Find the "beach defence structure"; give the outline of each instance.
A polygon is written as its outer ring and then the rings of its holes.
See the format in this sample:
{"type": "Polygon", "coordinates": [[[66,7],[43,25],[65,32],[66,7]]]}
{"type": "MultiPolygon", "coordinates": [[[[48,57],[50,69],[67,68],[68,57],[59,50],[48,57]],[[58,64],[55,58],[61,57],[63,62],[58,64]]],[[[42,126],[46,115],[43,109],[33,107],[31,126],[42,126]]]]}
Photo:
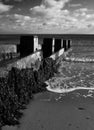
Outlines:
{"type": "MultiPolygon", "coordinates": [[[[21,58],[28,56],[36,52],[37,51],[41,51],[42,53],[42,57],[44,58],[49,57],[53,54],[57,52],[61,49],[63,48],[65,52],[66,51],[71,47],[71,40],[69,39],[64,39],[61,37],[54,36],[48,35],[1,35],[0,38],[0,46],[2,51],[4,47],[5,48],[7,48],[3,51],[6,53],[8,49],[8,48],[12,47],[13,49],[12,51],[16,53],[19,53],[21,58]],[[1,47],[3,44],[3,48],[1,47]]],[[[11,53],[11,50],[10,51],[11,53]]]]}
{"type": "Polygon", "coordinates": [[[50,36],[49,38],[49,35],[39,35],[41,36],[37,35],[31,35],[33,36],[29,35],[25,36],[27,35],[23,36],[21,36],[20,41],[20,43],[17,47],[18,52],[20,52],[20,56],[23,57],[24,57],[36,52],[37,51],[41,51],[42,53],[42,57],[45,58],[49,57],[55,53],[56,53],[61,49],[63,48],[65,52],[66,51],[71,47],[71,40],[69,39],[63,39],[62,37],[60,38],[53,36],[55,37],[51,36],[53,37],[50,36]]]}
{"type": "Polygon", "coordinates": [[[87,52],[88,52],[88,55],[92,55],[93,58],[94,54],[94,35],[83,35],[65,34],[31,34],[33,35],[29,34],[24,35],[18,34],[20,35],[0,35],[0,46],[1,50],[3,50],[2,47],[1,47],[3,44],[3,48],[5,48],[4,46],[6,46],[6,48],[4,51],[4,52],[10,50],[11,50],[10,47],[11,46],[13,52],[14,51],[15,53],[19,53],[21,58],[28,56],[38,51],[41,51],[42,53],[42,57],[44,58],[49,57],[54,54],[58,52],[62,49],[66,52],[71,48],[72,48],[72,52],[76,55],[82,54],[82,55],[87,52]]]}
{"type": "Polygon", "coordinates": [[[10,57],[10,53],[12,55],[10,59],[7,59],[7,55],[4,56],[4,61],[2,61],[2,56],[0,59],[0,65],[3,66],[7,64],[11,67],[8,68],[10,68],[13,66],[19,68],[19,69],[24,68],[31,68],[31,64],[33,67],[36,63],[36,61],[40,61],[44,58],[50,57],[55,60],[62,55],[63,60],[70,61],[84,62],[82,61],[90,62],[94,62],[94,35],[87,35],[61,34],[32,34],[25,35],[17,34],[15,35],[0,35],[0,50],[2,50],[6,53],[5,54],[9,53],[8,56],[9,54],[8,58],[10,57]],[[9,52],[13,51],[12,52],[12,53],[9,52]],[[1,63],[4,62],[3,64],[1,63]],[[10,49],[11,48],[13,49],[10,49]]]}

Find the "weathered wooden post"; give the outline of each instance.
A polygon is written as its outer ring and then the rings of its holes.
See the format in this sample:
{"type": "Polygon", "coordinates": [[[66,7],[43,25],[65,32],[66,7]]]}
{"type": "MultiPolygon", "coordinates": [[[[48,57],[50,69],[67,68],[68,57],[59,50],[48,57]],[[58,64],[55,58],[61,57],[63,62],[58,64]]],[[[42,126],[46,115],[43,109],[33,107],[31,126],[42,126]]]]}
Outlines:
{"type": "Polygon", "coordinates": [[[52,53],[54,53],[55,47],[55,38],[53,38],[52,43],[52,53]]]}
{"type": "Polygon", "coordinates": [[[38,45],[39,49],[42,49],[43,42],[43,38],[38,37],[38,45]]]}
{"type": "Polygon", "coordinates": [[[61,39],[61,48],[64,48],[63,41],[63,39],[61,39]]]}
{"type": "Polygon", "coordinates": [[[38,38],[38,50],[42,51],[41,52],[41,59],[43,59],[43,53],[42,48],[43,42],[43,38],[39,37],[38,38]]]}
{"type": "Polygon", "coordinates": [[[68,40],[66,38],[66,52],[68,49],[68,40]]]}
{"type": "Polygon", "coordinates": [[[39,46],[38,45],[38,36],[34,36],[34,52],[37,51],[39,46]]]}

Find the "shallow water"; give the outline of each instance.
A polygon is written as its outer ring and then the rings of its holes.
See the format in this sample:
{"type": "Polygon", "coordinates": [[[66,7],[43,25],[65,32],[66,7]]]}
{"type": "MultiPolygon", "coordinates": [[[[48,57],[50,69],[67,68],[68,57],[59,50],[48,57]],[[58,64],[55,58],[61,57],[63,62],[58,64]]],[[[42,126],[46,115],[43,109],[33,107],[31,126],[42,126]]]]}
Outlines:
{"type": "Polygon", "coordinates": [[[58,72],[54,77],[47,81],[47,82],[49,86],[47,88],[49,91],[61,93],[73,91],[77,89],[89,89],[87,90],[92,89],[93,91],[94,87],[94,63],[85,63],[70,62],[62,61],[60,66],[58,70],[58,72]]]}

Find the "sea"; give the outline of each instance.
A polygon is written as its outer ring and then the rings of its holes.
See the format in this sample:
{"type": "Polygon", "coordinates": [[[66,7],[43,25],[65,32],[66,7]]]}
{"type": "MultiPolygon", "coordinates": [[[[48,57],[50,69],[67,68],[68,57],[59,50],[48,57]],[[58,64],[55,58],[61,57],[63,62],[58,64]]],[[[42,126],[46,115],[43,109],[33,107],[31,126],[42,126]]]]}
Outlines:
{"type": "Polygon", "coordinates": [[[70,59],[69,60],[65,60],[62,58],[64,54],[60,57],[63,60],[60,60],[60,65],[58,69],[58,73],[53,77],[47,81],[46,82],[48,86],[47,85],[47,90],[51,92],[64,94],[65,93],[69,93],[74,91],[75,95],[78,96],[89,97],[93,97],[94,95],[94,45],[93,40],[89,40],[89,41],[84,39],[84,40],[81,39],[79,40],[73,40],[77,42],[78,43],[73,43],[73,46],[71,47],[71,51],[69,51],[69,53],[66,59],[70,59]],[[81,41],[81,40],[82,40],[82,44],[81,41]],[[82,92],[84,91],[85,93],[82,92]]]}

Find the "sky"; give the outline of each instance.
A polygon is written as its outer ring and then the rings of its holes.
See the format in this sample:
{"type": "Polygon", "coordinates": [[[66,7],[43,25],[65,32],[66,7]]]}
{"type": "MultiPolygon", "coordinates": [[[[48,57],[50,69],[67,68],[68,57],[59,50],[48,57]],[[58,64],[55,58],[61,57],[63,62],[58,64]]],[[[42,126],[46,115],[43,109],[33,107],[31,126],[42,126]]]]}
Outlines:
{"type": "Polygon", "coordinates": [[[23,34],[40,34],[44,33],[59,34],[94,34],[94,0],[0,0],[0,34],[23,34]]]}

